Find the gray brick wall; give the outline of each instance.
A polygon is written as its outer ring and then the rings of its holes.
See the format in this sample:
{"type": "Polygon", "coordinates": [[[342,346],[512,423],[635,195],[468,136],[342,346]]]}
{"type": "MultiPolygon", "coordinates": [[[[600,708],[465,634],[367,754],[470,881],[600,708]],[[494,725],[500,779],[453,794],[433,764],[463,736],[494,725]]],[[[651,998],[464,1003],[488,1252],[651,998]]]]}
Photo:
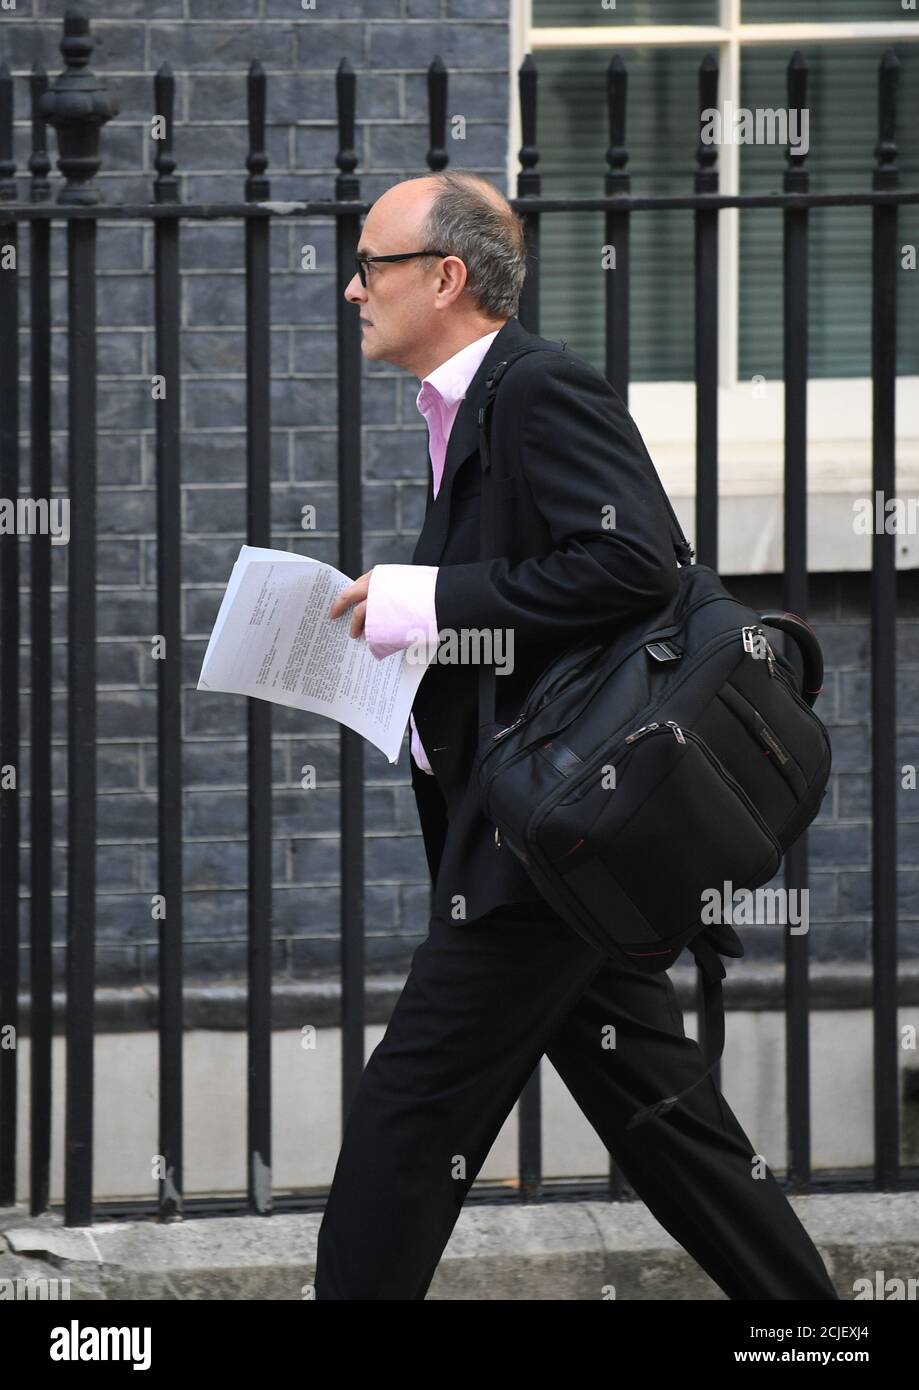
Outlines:
{"type": "MultiPolygon", "coordinates": [[[[149,200],[155,148],[148,134],[154,70],[168,59],[177,77],[176,152],[183,200],[241,199],[245,174],[245,72],[254,56],[268,71],[268,148],[272,198],[332,197],[335,171],[334,72],[344,55],[358,72],[358,168],[365,198],[426,169],[426,67],[436,53],[452,68],[448,112],[467,116],[467,139],[450,151],[454,166],[478,169],[504,188],[509,0],[318,0],[315,13],[281,0],[106,0],[93,24],[99,44],[92,63],[121,105],[103,134],[101,185],[111,201],[149,200]]],[[[99,730],[98,970],[100,983],[156,981],[156,933],[149,900],[157,890],[155,684],[149,637],[156,630],[153,417],[153,245],[150,227],[107,221],[99,235],[99,730]]],[[[245,402],[241,228],[207,223],[183,228],[183,494],[185,861],[185,955],[188,979],[237,976],[245,970],[246,892],[244,701],[194,691],[206,640],[245,527],[245,402]]],[[[273,543],[336,562],[335,383],[333,236],[326,220],[277,222],[272,239],[273,543]],[[298,520],[305,503],[317,506],[319,530],[305,537],[298,520]],[[316,245],[319,270],[300,271],[300,246],[316,245]]],[[[820,711],[831,726],[835,757],[832,791],[811,834],[812,950],[816,959],[867,959],[870,934],[870,783],[867,578],[815,576],[812,609],[830,665],[820,711]]],[[[336,964],[338,948],[338,735],[330,722],[275,707],[273,748],[275,971],[299,979],[336,964]],[[318,789],[301,791],[298,770],[308,762],[318,767],[318,789]]],[[[400,969],[427,928],[427,871],[409,782],[407,740],[396,768],[368,745],[365,755],[368,961],[400,969]]],[[[427,464],[425,428],[414,406],[417,382],[386,365],[364,368],[364,564],[409,560],[423,511],[427,464]]],[[[55,76],[64,0],[18,0],[15,11],[0,11],[0,52],[18,76],[16,155],[22,170],[29,152],[26,76],[35,57],[55,76]]],[[[66,551],[55,547],[55,960],[63,979],[66,863],[66,551]]],[[[901,578],[899,761],[919,764],[919,583],[914,572],[901,578]]],[[[53,231],[55,480],[66,490],[66,301],[64,232],[53,231]]],[[[902,791],[899,849],[903,953],[919,953],[919,793],[902,791]]],[[[733,589],[764,607],[781,603],[777,578],[735,580],[733,589]]],[[[776,958],[782,949],[777,929],[760,928],[748,937],[748,954],[776,958]]],[[[28,838],[28,795],[23,796],[24,834],[28,838]]],[[[28,420],[28,381],[20,405],[28,420]]]]}
{"type": "MultiPolygon", "coordinates": [[[[97,46],[91,64],[121,108],[102,133],[99,184],[107,201],[150,201],[156,149],[149,132],[155,70],[168,60],[176,77],[175,153],[182,201],[242,201],[247,173],[246,71],[254,57],[266,68],[270,196],[283,201],[333,197],[336,169],[335,70],[345,56],[357,71],[357,149],[362,195],[371,201],[395,181],[427,172],[427,65],[438,54],[451,71],[447,113],[466,116],[466,140],[451,142],[451,164],[485,173],[503,188],[507,122],[508,0],[320,0],[310,12],[296,0],[107,0],[88,9],[97,46]]],[[[156,933],[149,902],[156,889],[156,678],[149,638],[156,631],[155,578],[153,243],[151,227],[109,220],[99,229],[99,748],[98,961],[100,983],[156,981],[156,933]]],[[[239,224],[198,223],[182,228],[183,573],[186,965],[189,978],[244,974],[246,921],[245,704],[238,698],[193,690],[225,582],[245,535],[245,400],[243,234],[239,224]]],[[[337,549],[334,231],[327,218],[276,221],[272,235],[272,544],[336,563],[337,549]],[[317,531],[303,533],[300,509],[309,502],[317,508],[317,531]],[[318,270],[299,269],[303,244],[316,246],[318,270]]],[[[338,733],[331,721],[273,708],[275,970],[301,977],[338,961],[338,733]],[[300,768],[308,762],[317,767],[317,790],[300,789],[300,768]]],[[[427,868],[408,778],[408,738],[396,768],[368,744],[365,754],[368,961],[373,966],[401,965],[427,928],[427,868]]],[[[425,427],[414,405],[418,382],[386,364],[363,370],[365,567],[380,561],[408,561],[423,514],[427,463],[425,427]]],[[[56,77],[65,0],[17,0],[15,10],[0,11],[0,54],[16,77],[16,157],[26,197],[30,140],[27,76],[36,58],[56,77]]],[[[57,977],[63,980],[66,898],[66,547],[55,547],[54,941],[57,977]]],[[[54,480],[66,492],[66,257],[64,228],[52,230],[54,480]]],[[[28,245],[22,251],[22,319],[28,323],[28,245]]],[[[28,490],[28,438],[23,434],[23,494],[28,490]]],[[[29,382],[21,393],[21,422],[28,422],[29,382]]],[[[23,728],[28,732],[28,692],[24,681],[23,728]]],[[[22,935],[27,942],[28,904],[23,901],[22,935]]],[[[28,886],[28,848],[23,849],[23,884],[28,886]]],[[[24,838],[29,825],[27,793],[23,798],[24,838]]]]}

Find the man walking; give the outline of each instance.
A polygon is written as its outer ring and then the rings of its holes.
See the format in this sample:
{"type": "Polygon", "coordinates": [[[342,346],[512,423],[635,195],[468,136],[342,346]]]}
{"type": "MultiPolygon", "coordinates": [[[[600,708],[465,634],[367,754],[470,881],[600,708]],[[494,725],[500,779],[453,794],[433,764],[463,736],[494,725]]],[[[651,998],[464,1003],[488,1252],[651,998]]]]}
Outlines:
{"type": "MultiPolygon", "coordinates": [[[[411,773],[434,891],[429,934],[413,954],[410,971],[385,1033],[369,1059],[349,1114],[318,1240],[315,1292],[318,1299],[423,1299],[465,1199],[502,1125],[542,1055],[547,1055],[635,1191],[655,1216],[732,1299],[836,1299],[837,1295],[813,1243],[709,1075],[668,1113],[630,1131],[624,1127],[636,1109],[689,1087],[706,1070],[701,1048],[686,1036],[670,976],[646,974],[594,950],[547,904],[480,811],[470,772],[478,742],[478,669],[434,660],[420,684],[412,714],[411,773]]],[[[508,634],[514,669],[496,681],[496,720],[510,723],[534,680],[559,653],[598,628],[662,606],[676,589],[676,570],[667,522],[640,434],[620,397],[591,365],[564,347],[527,332],[516,318],[525,271],[523,226],[497,188],[472,174],[448,172],[399,183],[377,200],[364,223],[356,274],[344,292],[360,313],[364,357],[401,366],[422,382],[416,404],[427,422],[431,464],[426,515],[411,565],[378,565],[343,591],[330,610],[333,618],[353,607],[350,630],[380,658],[442,634],[487,629],[508,634]],[[506,554],[487,562],[478,559],[481,477],[477,417],[491,368],[523,345],[544,347],[517,362],[497,391],[491,443],[504,465],[492,502],[501,514],[506,554]]]]}

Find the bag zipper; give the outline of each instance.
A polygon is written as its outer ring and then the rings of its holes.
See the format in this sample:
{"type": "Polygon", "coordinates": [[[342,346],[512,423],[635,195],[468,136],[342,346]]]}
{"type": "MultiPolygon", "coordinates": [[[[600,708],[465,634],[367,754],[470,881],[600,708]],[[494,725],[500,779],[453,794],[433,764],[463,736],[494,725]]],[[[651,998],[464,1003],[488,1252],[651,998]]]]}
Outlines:
{"type": "MultiPolygon", "coordinates": [[[[658,706],[669,698],[697,667],[730,643],[738,641],[739,629],[720,634],[699,651],[678,679],[661,696],[657,703],[658,706]]],[[[534,747],[538,740],[533,740],[521,748],[496,771],[492,775],[492,779],[511,767],[534,747]]],[[[594,765],[600,765],[605,754],[596,755],[576,776],[576,780],[571,781],[569,785],[573,787],[579,785],[581,776],[585,776],[594,769],[594,765]]],[[[562,732],[577,716],[578,710],[566,722],[553,731],[553,737],[562,732]]],[[[493,750],[501,734],[493,736],[492,746],[487,748],[483,755],[483,761],[493,750]]],[[[623,662],[637,647],[646,644],[642,641],[623,655],[623,662]]],[[[512,732],[513,725],[501,732],[505,734],[512,732]]],[[[487,788],[482,787],[483,801],[487,793],[487,788]]],[[[522,715],[515,724],[523,722],[522,715]]],[[[649,713],[653,711],[657,706],[653,706],[649,713]]]]}
{"type": "MultiPolygon", "coordinates": [[[[746,634],[752,629],[762,632],[762,628],[757,625],[745,625],[714,638],[699,651],[677,680],[662,695],[658,705],[668,699],[698,666],[740,636],[747,651],[753,650],[746,634]]],[[[492,736],[491,744],[482,753],[478,767],[478,777],[481,785],[482,767],[499,742],[516,728],[534,716],[527,713],[527,704],[513,723],[492,736]]],[[[538,739],[525,744],[493,773],[487,785],[481,787],[481,800],[485,802],[491,781],[522,759],[538,743],[538,739]]],[[[710,602],[725,598],[720,594],[707,595],[687,609],[678,623],[669,625],[660,632],[680,629],[688,614],[710,602]]],[[[606,680],[637,650],[654,638],[646,633],[642,640],[633,644],[607,674],[606,680]]],[[[580,785],[581,778],[587,776],[597,766],[602,765],[603,756],[593,759],[577,776],[577,780],[570,783],[571,787],[580,785]]],[[[771,647],[763,632],[771,677],[777,671],[784,677],[784,673],[775,661],[771,647]]],[[[565,730],[582,710],[578,709],[566,722],[553,731],[553,737],[565,730]]],[[[501,847],[500,830],[495,826],[495,847],[501,847]]],[[[786,684],[804,708],[808,708],[786,680],[786,684]]],[[[527,834],[540,807],[538,805],[528,823],[527,834]]]]}
{"type": "Polygon", "coordinates": [[[780,863],[784,853],[782,846],[745,789],[728,770],[714,751],[703,738],[690,729],[683,730],[673,720],[666,723],[672,726],[679,742],[686,741],[680,735],[686,735],[695,743],[710,761],[715,769],[731,787],[735,790],[776,850],[780,863]]]}
{"type": "MultiPolygon", "coordinates": [[[[671,725],[678,742],[685,742],[684,734],[688,733],[720,773],[738,793],[775,847],[780,858],[784,853],[779,842],[743,788],[731,775],[701,737],[671,721],[662,726],[656,721],[642,726],[627,736],[619,746],[632,745],[646,734],[671,725]]],[[[795,689],[791,679],[775,659],[774,653],[760,625],[744,625],[739,631],[746,651],[752,651],[752,645],[747,635],[750,629],[761,632],[767,649],[767,663],[770,676],[777,675],[800,707],[822,728],[825,743],[829,746],[828,738],[820,720],[795,689]]],[[[738,636],[736,631],[721,635],[721,640],[714,639],[699,652],[693,662],[661,699],[667,699],[692,670],[738,636]]],[[[569,790],[580,786],[610,755],[605,753],[594,758],[569,784],[569,790]]],[[[557,790],[557,786],[536,807],[526,823],[525,839],[529,840],[538,815],[557,790]]],[[[518,750],[513,757],[493,774],[491,780],[520,760],[535,745],[535,741],[518,750]]],[[[515,722],[493,737],[493,745],[526,720],[523,711],[515,722]]],[[[724,597],[716,594],[707,596],[691,607],[684,616],[709,602],[724,597]]],[[[495,847],[501,847],[500,830],[495,826],[495,847]]],[[[625,661],[643,642],[634,646],[622,657],[625,661]]],[[[555,732],[560,734],[566,727],[566,723],[555,732]]],[[[609,674],[619,668],[620,661],[609,674]]],[[[486,787],[483,791],[483,800],[487,792],[486,787]]],[[[491,752],[489,747],[484,756],[491,752]]]]}
{"type": "MultiPolygon", "coordinates": [[[[522,724],[527,722],[536,716],[536,711],[530,709],[530,699],[528,698],[523,707],[520,714],[512,723],[492,736],[490,745],[484,751],[482,755],[484,760],[497,744],[522,724]]],[[[605,679],[609,678],[634,652],[644,646],[649,639],[645,636],[624,652],[614,666],[606,674],[605,679]]],[[[527,745],[525,749],[521,749],[514,755],[515,759],[528,748],[533,745],[527,745]]],[[[560,732],[567,727],[567,723],[560,726],[556,733],[560,732]]],[[[580,663],[578,669],[591,658],[585,657],[584,662],[580,663]]],[[[566,722],[570,723],[577,715],[578,711],[566,722]]],[[[511,761],[504,765],[511,766],[511,761]]],[[[574,674],[574,670],[568,674],[574,674]]]]}
{"type": "MultiPolygon", "coordinates": [[[[671,623],[660,629],[658,633],[647,634],[627,651],[607,675],[612,675],[622,662],[636,650],[650,642],[679,630],[689,615],[708,603],[714,601],[729,599],[728,595],[709,593],[689,606],[683,613],[678,622],[671,623]]],[[[511,724],[492,736],[492,744],[497,743],[532,716],[532,707],[551,690],[552,685],[543,690],[537,689],[529,695],[525,701],[520,714],[511,724]]],[[[597,655],[602,648],[594,648],[562,678],[566,681],[572,678],[597,655]]]]}
{"type": "MultiPolygon", "coordinates": [[[[628,744],[632,746],[645,736],[670,731],[678,743],[686,744],[687,738],[697,745],[719,775],[736,793],[776,851],[780,863],[784,852],[777,838],[743,787],[728,770],[703,738],[690,729],[681,727],[674,719],[663,723],[655,722],[642,726],[626,737],[617,748],[617,753],[628,744]]],[[[553,793],[543,799],[529,818],[525,833],[525,841],[530,842],[538,816],[552,798],[553,793]]],[[[578,785],[583,780],[579,774],[578,785]]],[[[588,777],[585,771],[583,778],[588,777]]]]}
{"type": "MultiPolygon", "coordinates": [[[[653,712],[655,708],[669,699],[674,692],[691,674],[697,668],[731,642],[736,641],[739,634],[746,647],[745,628],[720,634],[698,652],[693,660],[681,675],[679,679],[664,692],[658,702],[649,712],[653,712]]],[[[594,756],[575,776],[568,785],[570,791],[579,786],[610,756],[606,751],[594,756]]],[[[525,756],[539,740],[531,742],[520,749],[493,774],[487,786],[498,776],[525,756]]],[[[537,806],[528,821],[525,834],[528,839],[536,817],[541,809],[557,790],[556,786],[537,806]]],[[[642,726],[641,730],[633,731],[636,735],[660,726],[655,724],[642,726]]],[[[501,845],[499,827],[495,828],[495,843],[497,848],[501,845]]],[[[700,607],[706,602],[721,595],[709,595],[696,606],[700,607]]],[[[482,787],[481,801],[486,801],[488,788],[482,787]]],[[[567,724],[554,731],[553,735],[562,732],[567,724]]],[[[488,748],[484,756],[493,751],[493,748],[488,748]]],[[[577,716],[573,715],[568,724],[577,716]]]]}

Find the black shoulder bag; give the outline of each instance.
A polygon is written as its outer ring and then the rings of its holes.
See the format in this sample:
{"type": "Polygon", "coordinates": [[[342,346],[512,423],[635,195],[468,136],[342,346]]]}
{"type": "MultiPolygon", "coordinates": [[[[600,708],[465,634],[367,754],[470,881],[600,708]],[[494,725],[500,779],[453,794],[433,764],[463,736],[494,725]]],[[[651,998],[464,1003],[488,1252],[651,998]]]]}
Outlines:
{"type": "MultiPolygon", "coordinates": [[[[650,972],[667,970],[685,947],[692,953],[702,974],[707,1069],[692,1086],[635,1112],[628,1128],[665,1114],[708,1075],[724,1051],[723,955],[741,957],[745,950],[731,924],[733,897],[759,889],[776,875],[784,853],[815,818],[827,787],[832,755],[827,730],[812,708],[822,683],[822,650],[810,626],[796,614],[754,611],[728,593],[714,569],[698,564],[649,457],[668,515],[678,571],[677,595],[662,609],[610,627],[609,635],[580,641],[554,660],[535,682],[514,722],[502,729],[495,724],[495,670],[484,663],[479,674],[479,745],[472,773],[484,815],[495,825],[496,852],[514,852],[544,899],[592,946],[650,972]],[[793,664],[771,646],[763,627],[777,628],[796,643],[802,660],[802,683],[793,664]]],[[[495,558],[496,517],[491,502],[492,459],[487,435],[497,386],[507,368],[531,346],[497,364],[487,381],[487,397],[479,415],[482,470],[481,559],[495,558]]],[[[773,908],[788,895],[772,893],[773,908]]]]}

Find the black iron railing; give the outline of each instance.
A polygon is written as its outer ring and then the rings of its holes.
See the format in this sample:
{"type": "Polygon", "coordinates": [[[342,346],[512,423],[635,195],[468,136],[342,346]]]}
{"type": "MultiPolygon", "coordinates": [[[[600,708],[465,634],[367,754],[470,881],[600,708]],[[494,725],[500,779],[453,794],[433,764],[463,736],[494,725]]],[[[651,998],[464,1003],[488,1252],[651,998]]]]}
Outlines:
{"type": "MultiPolygon", "coordinates": [[[[247,429],[247,541],[270,546],[269,240],[273,222],[293,214],[334,220],[337,283],[351,279],[363,213],[355,150],[356,77],[346,59],[337,70],[338,167],[333,199],[272,206],[265,151],[266,77],[256,61],[248,75],[249,155],[242,203],[181,204],[172,149],[174,77],[166,64],[154,77],[154,109],[164,122],[149,205],[103,203],[97,185],[101,128],[116,112],[89,64],[93,44],[85,14],[74,8],[65,18],[64,70],[50,87],[39,66],[30,77],[33,119],[28,200],[20,200],[13,157],[13,80],[5,65],[0,72],[0,496],[19,497],[19,287],[15,265],[20,232],[30,239],[31,494],[51,497],[50,224],[63,221],[67,228],[69,377],[68,804],[65,1221],[85,1225],[95,1216],[92,1183],[96,807],[96,238],[99,219],[148,219],[154,228],[156,372],[171,384],[156,413],[157,621],[167,658],[158,662],[158,887],[167,910],[159,925],[159,1152],[164,1162],[156,1201],[144,1209],[165,1219],[189,1210],[226,1210],[225,1200],[183,1200],[181,616],[180,239],[183,222],[240,220],[245,226],[247,429]],[[53,186],[45,143],[47,123],[57,130],[61,182],[53,186]]],[[[700,562],[716,565],[718,550],[718,298],[720,213],[727,208],[773,208],[784,223],[785,508],[784,604],[802,615],[809,609],[807,556],[808,224],[813,207],[871,206],[873,218],[873,489],[895,495],[897,210],[919,201],[919,190],[898,187],[895,134],[896,56],[888,52],[880,67],[880,125],[873,190],[812,195],[803,155],[789,147],[782,193],[721,196],[715,147],[699,141],[693,190],[682,196],[633,196],[626,166],[627,69],[617,54],[608,67],[609,146],[604,191],[595,197],[543,198],[537,139],[537,68],[529,56],[518,73],[523,140],[514,206],[526,224],[530,263],[519,318],[539,332],[540,219],[559,210],[602,211],[617,270],[606,281],[606,374],[625,400],[629,385],[629,247],[633,217],[673,207],[692,211],[695,220],[696,548],[700,562]]],[[[873,918],[875,1157],[873,1174],[841,1174],[839,1181],[888,1188],[901,1183],[897,1084],[895,718],[895,535],[874,536],[872,562],[873,918]]],[[[50,1205],[52,997],[51,942],[51,553],[47,534],[30,541],[30,854],[31,1210],[38,1214],[50,1205]]],[[[248,701],[248,1165],[246,1210],[267,1214],[274,1202],[271,1186],[271,705],[248,701]]],[[[358,734],[341,730],[341,854],[342,1104],[346,1113],[364,1065],[363,743],[358,734]]],[[[358,318],[339,294],[337,316],[339,568],[352,576],[364,571],[361,513],[361,354],[358,318]]],[[[810,1166],[807,937],[786,933],[788,1184],[803,1191],[813,1182],[810,1166]]],[[[0,789],[0,1031],[19,1026],[19,778],[0,789]]],[[[20,768],[20,546],[0,538],[0,769],[20,768]]],[[[0,1048],[0,1206],[14,1202],[18,1081],[16,1048],[0,1048]]],[[[538,1068],[520,1098],[519,1196],[556,1196],[542,1181],[538,1068]]],[[[447,70],[438,58],[429,67],[430,171],[446,167],[447,70]]],[[[788,107],[806,107],[808,70],[797,53],[788,67],[788,107]]],[[[709,55],[699,71],[699,113],[718,104],[718,67],[709,55]]],[[[803,887],[808,875],[804,839],[786,856],[786,886],[803,887]]],[[[611,1164],[609,1196],[624,1190],[611,1164]]]]}

